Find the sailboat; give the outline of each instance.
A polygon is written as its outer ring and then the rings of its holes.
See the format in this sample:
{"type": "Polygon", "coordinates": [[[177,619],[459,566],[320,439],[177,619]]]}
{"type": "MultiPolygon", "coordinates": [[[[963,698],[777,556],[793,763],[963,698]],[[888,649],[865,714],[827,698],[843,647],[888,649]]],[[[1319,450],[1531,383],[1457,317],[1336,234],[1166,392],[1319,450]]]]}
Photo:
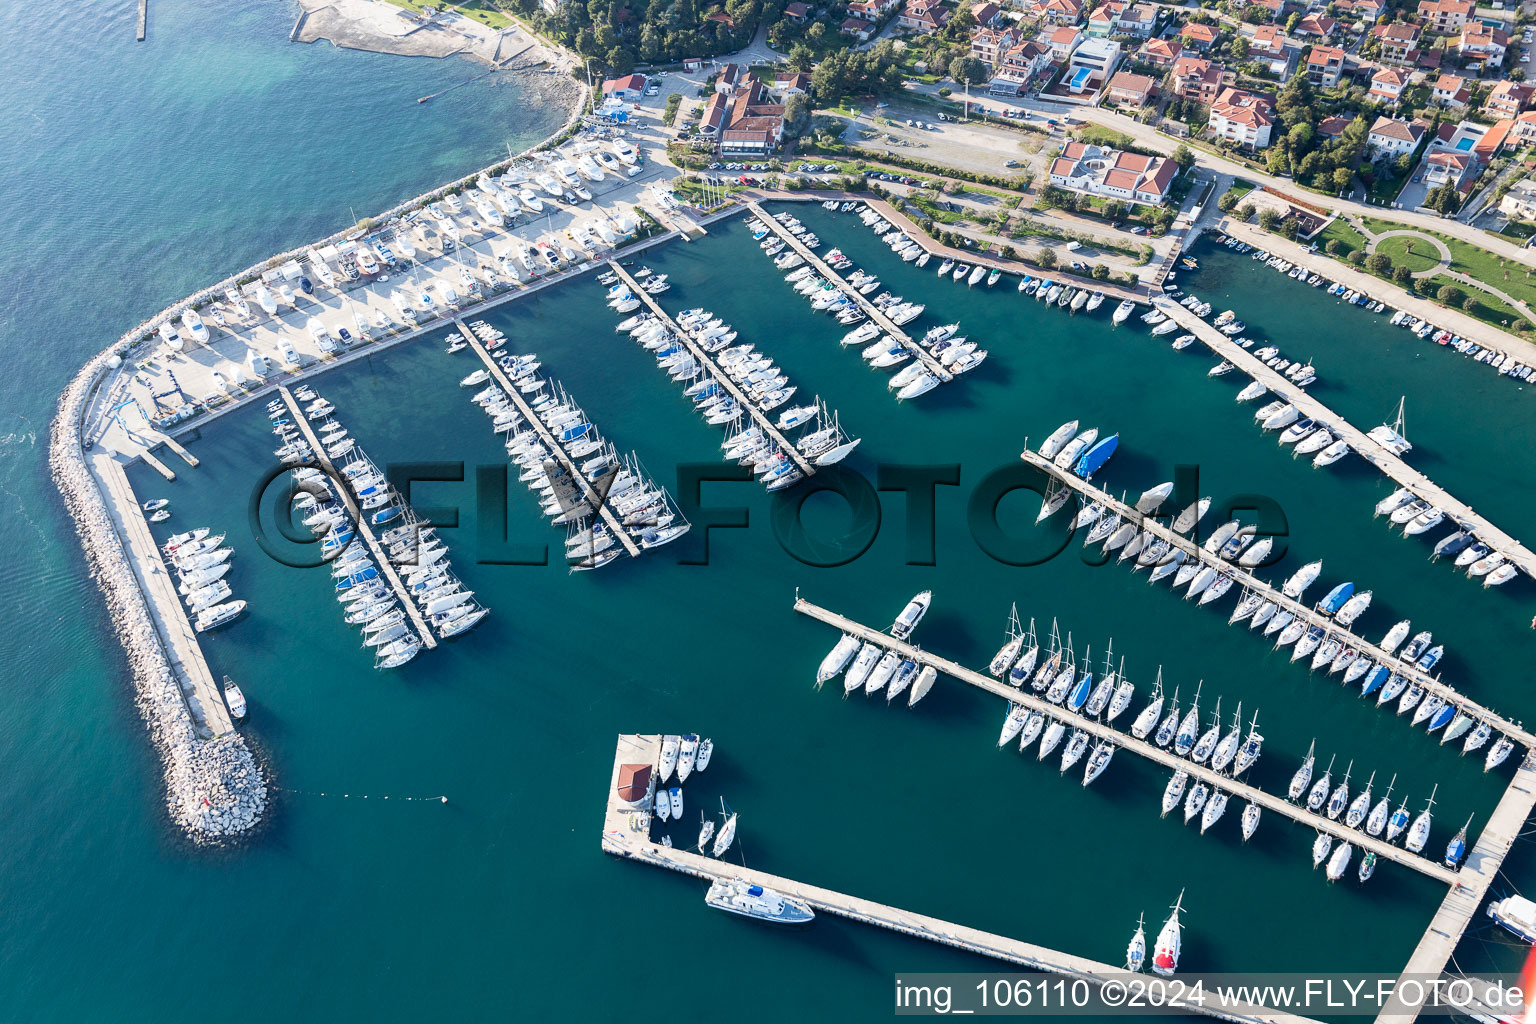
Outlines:
{"type": "Polygon", "coordinates": [[[1211,756],[1210,767],[1219,772],[1225,770],[1235,757],[1241,737],[1241,703],[1239,703],[1231,730],[1224,735],[1217,744],[1211,756]]]}
{"type": "Polygon", "coordinates": [[[1406,828],[1410,821],[1410,814],[1405,799],[1392,814],[1387,823],[1386,830],[1386,839],[1390,842],[1395,840],[1406,828]]]}
{"type": "Polygon", "coordinates": [[[1036,638],[1034,620],[1032,619],[1028,628],[1017,659],[1008,673],[1008,682],[1016,688],[1021,688],[1030,677],[1035,667],[1039,654],[1039,647],[1036,638]]]}
{"type": "Polygon", "coordinates": [[[709,841],[715,835],[716,823],[706,817],[701,810],[701,824],[697,846],[697,850],[702,854],[706,852],[709,841]]]}
{"type": "Polygon", "coordinates": [[[1176,972],[1181,949],[1181,927],[1179,919],[1184,893],[1182,889],[1178,899],[1172,908],[1172,913],[1159,932],[1155,947],[1152,966],[1153,972],[1161,976],[1170,976],[1176,972]]]}
{"type": "Polygon", "coordinates": [[[1251,766],[1257,760],[1262,748],[1263,736],[1257,732],[1256,725],[1257,713],[1255,712],[1250,722],[1249,730],[1237,752],[1232,773],[1234,777],[1239,776],[1251,766]]]}
{"type": "Polygon", "coordinates": [[[1146,940],[1143,927],[1144,921],[1144,915],[1140,915],[1138,921],[1137,928],[1127,948],[1126,969],[1133,972],[1140,971],[1145,960],[1146,948],[1146,940]]]}
{"type": "Polygon", "coordinates": [[[738,816],[736,812],[728,810],[723,798],[721,799],[722,813],[725,820],[714,840],[711,852],[714,857],[719,858],[728,850],[734,841],[737,827],[738,816]]]}
{"type": "Polygon", "coordinates": [[[1434,802],[1434,795],[1439,787],[1436,785],[1424,811],[1415,819],[1409,829],[1405,842],[1405,846],[1408,851],[1416,854],[1422,851],[1428,840],[1432,822],[1432,809],[1434,802]]]}
{"type": "Polygon", "coordinates": [[[1162,803],[1162,816],[1166,817],[1178,804],[1183,796],[1189,777],[1188,773],[1183,771],[1176,771],[1165,787],[1162,803]]]}
{"type": "Polygon", "coordinates": [[[1241,821],[1243,842],[1248,841],[1256,831],[1261,815],[1261,807],[1256,803],[1248,803],[1244,809],[1241,821]]]}
{"type": "Polygon", "coordinates": [[[1470,815],[1467,822],[1448,844],[1444,861],[1447,867],[1458,868],[1466,850],[1466,835],[1472,819],[1470,815]]]}
{"type": "Polygon", "coordinates": [[[1358,828],[1365,819],[1371,804],[1370,798],[1374,779],[1373,771],[1367,784],[1363,791],[1351,802],[1345,815],[1345,824],[1351,828],[1358,828]]]}
{"type": "Polygon", "coordinates": [[[1153,739],[1156,745],[1163,748],[1168,747],[1175,737],[1180,718],[1178,700],[1178,690],[1176,686],[1169,713],[1159,725],[1153,739]]]}
{"type": "Polygon", "coordinates": [[[1391,807],[1390,802],[1390,797],[1395,784],[1395,773],[1386,794],[1372,809],[1366,819],[1366,830],[1372,837],[1379,837],[1386,826],[1391,807]]]}
{"type": "Polygon", "coordinates": [[[1179,723],[1174,740],[1174,750],[1181,756],[1187,755],[1193,748],[1198,737],[1197,731],[1199,723],[1199,686],[1203,686],[1203,680],[1197,687],[1197,694],[1190,709],[1179,723]]]}
{"type": "Polygon", "coordinates": [[[1335,759],[1331,757],[1328,769],[1312,786],[1307,795],[1306,804],[1308,810],[1315,812],[1319,810],[1327,800],[1331,789],[1331,769],[1335,759]]]}
{"type": "Polygon", "coordinates": [[[1008,628],[1008,639],[989,664],[989,672],[996,678],[1004,678],[1020,654],[1025,638],[1020,626],[1016,603],[1012,607],[1008,628]]]}
{"type": "Polygon", "coordinates": [[[1107,741],[1102,741],[1094,746],[1085,770],[1083,782],[1084,787],[1090,785],[1106,768],[1113,756],[1115,748],[1114,743],[1107,741]]]}
{"type": "Polygon", "coordinates": [[[1220,707],[1220,698],[1218,698],[1212,724],[1196,741],[1189,753],[1189,758],[1197,763],[1203,763],[1212,753],[1219,739],[1221,718],[1220,707]]]}
{"type": "Polygon", "coordinates": [[[1162,690],[1161,667],[1158,672],[1154,685],[1154,695],[1152,700],[1137,716],[1131,725],[1131,734],[1138,740],[1145,739],[1158,722],[1164,703],[1164,696],[1162,690]]]}
{"type": "Polygon", "coordinates": [[[1412,450],[1413,445],[1406,439],[1404,421],[1405,395],[1400,401],[1394,420],[1389,424],[1385,423],[1370,430],[1367,435],[1388,452],[1396,456],[1401,456],[1412,450]]]}
{"type": "Polygon", "coordinates": [[[1348,798],[1349,789],[1348,782],[1352,767],[1352,760],[1346,770],[1346,774],[1339,786],[1335,788],[1328,801],[1325,810],[1326,816],[1332,820],[1337,820],[1340,815],[1344,811],[1348,798]]]}

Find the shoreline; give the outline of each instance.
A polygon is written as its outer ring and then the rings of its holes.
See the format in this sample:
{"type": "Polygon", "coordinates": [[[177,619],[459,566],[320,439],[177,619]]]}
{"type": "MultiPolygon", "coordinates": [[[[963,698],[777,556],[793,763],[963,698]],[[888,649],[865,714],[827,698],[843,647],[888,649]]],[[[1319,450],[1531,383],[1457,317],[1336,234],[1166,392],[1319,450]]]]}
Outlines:
{"type": "Polygon", "coordinates": [[[301,43],[329,42],[335,47],[402,56],[438,58],[462,56],[497,68],[513,58],[527,58],[532,68],[542,64],[554,69],[561,66],[563,54],[535,36],[515,20],[506,29],[496,29],[454,12],[426,23],[405,8],[383,0],[297,0],[300,11],[289,39],[301,43]]]}
{"type": "MultiPolygon", "coordinates": [[[[75,527],[91,576],[95,580],[129,664],[136,704],[161,759],[166,806],[171,819],[199,846],[226,842],[258,827],[268,810],[267,772],[238,731],[221,736],[201,735],[185,690],[188,682],[180,677],[130,560],[122,535],[108,505],[104,483],[90,467],[89,458],[118,458],[117,454],[97,447],[98,436],[86,437],[87,422],[103,395],[103,387],[126,358],[153,341],[157,327],[183,310],[202,306],[227,290],[315,247],[340,242],[358,229],[354,223],[326,237],[268,257],[176,301],[129,330],[82,364],[60,395],[49,431],[49,469],[75,527]]],[[[559,143],[578,123],[588,100],[586,86],[574,81],[570,113],[555,132],[530,147],[400,203],[372,218],[381,222],[422,207],[485,173],[496,173],[529,154],[559,143]]],[[[342,0],[368,4],[371,0],[342,0]]]]}

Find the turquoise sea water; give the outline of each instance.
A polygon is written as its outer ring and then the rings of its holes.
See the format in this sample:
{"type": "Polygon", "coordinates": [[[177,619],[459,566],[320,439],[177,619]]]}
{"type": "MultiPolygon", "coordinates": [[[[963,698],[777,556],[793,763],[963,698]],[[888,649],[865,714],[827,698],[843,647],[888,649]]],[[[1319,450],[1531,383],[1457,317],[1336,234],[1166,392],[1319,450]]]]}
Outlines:
{"type": "MultiPolygon", "coordinates": [[[[919,641],[977,668],[996,650],[1011,602],[1046,631],[1053,615],[1099,663],[1111,636],[1142,701],[1159,666],[1184,697],[1203,679],[1202,708],[1257,713],[1268,742],[1251,779],[1279,791],[1310,741],[1383,789],[1393,772],[1416,808],[1438,782],[1434,853],[1468,814],[1487,816],[1504,780],[1270,650],[1263,638],[1224,626],[1232,598],[1202,610],[1122,568],[1085,566],[1075,544],[1042,565],[1007,566],[981,550],[967,525],[977,484],[1070,417],[1122,435],[1103,482],[1135,494],[1189,463],[1219,505],[1262,494],[1284,510],[1292,549],[1273,575],[1323,557],[1325,582],[1351,578],[1377,595],[1360,628],[1374,637],[1404,616],[1448,643],[1445,676],[1512,717],[1523,717],[1528,582],[1486,593],[1369,514],[1390,484],[1355,459],[1321,472],[1289,457],[1231,400],[1242,381],[1205,377],[1210,360],[1106,319],[1050,312],[1006,287],[969,289],[899,262],[853,218],[801,211],[824,238],[992,351],[974,375],[899,407],[826,319],[779,281],[739,220],[644,255],[674,282],[666,307],[710,306],[778,359],[805,394],[821,393],[865,441],[847,466],[874,481],[881,465],[960,465],[960,486],[938,488],[935,565],[910,565],[905,498],[885,491],[878,537],[859,559],[832,569],[796,561],[774,533],[775,505],[752,483],[705,483],[703,506],[747,509],[748,529],[708,531],[700,524],[684,542],[596,573],[485,563],[473,468],[506,464],[485,418],[456,384],[474,365],[431,339],[374,355],[314,383],[378,462],[466,462],[468,481],[416,484],[417,504],[455,507],[454,565],[493,612],[474,632],[390,674],[376,673],[331,599],[328,574],[285,567],[259,554],[247,508],[273,447],[260,406],[218,420],[192,444],[204,463],[172,486],[135,469],[141,494],[174,497],[177,521],[224,528],[240,553],[230,580],[252,613],[206,643],[214,670],[240,679],[253,705],[247,734],[271,762],[278,793],[270,825],[250,847],[213,856],[187,851],[162,822],[154,758],[128,700],[121,660],[41,464],[51,397],[80,359],[143,315],[228,270],[380,207],[546,132],[509,90],[463,88],[427,117],[411,100],[469,68],[287,45],[286,3],[207,12],[158,0],[150,47],[135,49],[127,14],[64,46],[11,27],[30,70],[22,100],[62,133],[0,155],[15,231],[0,244],[0,279],[26,300],[6,304],[4,517],[15,543],[0,598],[17,629],[0,640],[8,682],[0,702],[0,875],[6,898],[0,941],[17,1018],[166,1017],[212,1001],[223,1019],[332,1015],[394,1019],[511,1013],[662,1020],[707,1006],[750,1020],[885,1014],[895,971],[990,969],[986,962],[831,919],[786,935],[705,912],[697,882],[602,856],[597,841],[616,732],[695,730],[715,738],[715,763],[686,787],[689,823],[724,796],[743,817],[738,847],[752,866],[1117,963],[1140,912],[1155,922],[1184,887],[1188,970],[1397,969],[1442,891],[1389,864],[1367,885],[1327,885],[1309,863],[1310,834],[1267,815],[1253,843],[1240,843],[1235,805],[1209,835],[1156,814],[1164,776],[1124,752],[1089,790],[1048,763],[994,748],[1003,710],[994,698],[942,681],[914,712],[810,686],[834,632],[789,610],[794,594],[881,625],[919,588],[936,592],[919,641]],[[244,88],[205,84],[230,55],[242,55],[244,88]]],[[[1362,425],[1376,422],[1407,392],[1414,462],[1518,535],[1530,536],[1530,455],[1489,445],[1532,429],[1530,393],[1226,251],[1204,246],[1194,289],[1321,370],[1317,394],[1362,425]]],[[[592,280],[563,284],[494,314],[516,351],[535,351],[609,436],[670,485],[681,463],[719,464],[719,431],[698,420],[648,354],[618,334],[592,280]]],[[[1052,535],[1032,525],[1038,498],[1016,491],[996,506],[1000,528],[1021,546],[1043,551],[1052,535]]],[[[513,543],[560,545],[520,484],[507,492],[507,535],[513,543]]],[[[1466,968],[1513,965],[1515,949],[1481,924],[1457,954],[1466,968]]],[[[804,503],[807,529],[829,547],[850,517],[825,493],[804,503]]],[[[1505,868],[1509,886],[1536,888],[1536,863],[1522,847],[1505,868]]]]}

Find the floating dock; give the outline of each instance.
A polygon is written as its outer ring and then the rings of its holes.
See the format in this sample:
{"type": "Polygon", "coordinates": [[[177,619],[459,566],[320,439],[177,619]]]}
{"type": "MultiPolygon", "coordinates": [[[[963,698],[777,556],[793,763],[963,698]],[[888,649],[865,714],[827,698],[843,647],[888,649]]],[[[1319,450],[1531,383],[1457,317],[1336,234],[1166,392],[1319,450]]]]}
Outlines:
{"type": "MultiPolygon", "coordinates": [[[[1536,806],[1536,768],[1528,757],[1523,761],[1457,875],[1457,882],[1448,893],[1401,973],[1402,978],[1412,976],[1420,980],[1441,974],[1499,872],[1500,867],[1536,806]]],[[[1399,985],[1376,1019],[1379,1024],[1409,1024],[1418,1016],[1421,1007],[1405,1005],[1397,996],[1404,988],[1399,985]]]]}
{"type": "Polygon", "coordinates": [[[1051,461],[1026,448],[1020,455],[1024,461],[1075,490],[1088,502],[1101,502],[1108,512],[1119,513],[1126,523],[1139,523],[1154,536],[1165,540],[1191,558],[1232,578],[1234,583],[1260,593],[1280,609],[1291,612],[1295,618],[1348,641],[1349,646],[1431,693],[1450,701],[1458,708],[1482,720],[1526,748],[1536,748],[1536,737],[1517,724],[1468,698],[1450,686],[1430,677],[1415,665],[1367,641],[1330,617],[1323,615],[1304,603],[1287,597],[1276,587],[1236,564],[1221,560],[1188,537],[1174,532],[1165,523],[1138,513],[1134,508],[1072,473],[1058,469],[1051,461]]]}
{"type": "Polygon", "coordinates": [[[883,632],[797,597],[793,610],[833,626],[854,637],[891,650],[922,665],[933,665],[939,672],[1017,704],[1021,704],[1101,740],[1141,755],[1162,767],[1186,772],[1194,779],[1256,804],[1269,811],[1378,855],[1382,859],[1406,866],[1448,886],[1457,880],[1456,872],[1429,858],[1423,857],[1316,813],[1150,743],[1049,702],[1033,693],[1028,687],[1017,688],[906,643],[883,632]]]}
{"type": "Polygon", "coordinates": [[[437,642],[434,633],[424,619],[379,540],[375,537],[370,523],[343,482],[347,478],[340,473],[326,454],[307,417],[286,386],[279,386],[278,391],[318,461],[339,493],[338,497],[346,507],[355,524],[357,533],[361,535],[374,557],[378,569],[400,599],[403,608],[417,630],[421,641],[427,649],[436,648],[437,642]]]}
{"type": "Polygon", "coordinates": [[[167,659],[180,678],[180,688],[194,722],[210,739],[233,732],[233,724],[220,688],[208,666],[194,628],[177,591],[176,578],[163,559],[121,464],[107,452],[98,452],[89,456],[94,472],[103,485],[103,497],[112,520],[118,525],[120,538],[163,643],[167,659]]]}
{"type": "Polygon", "coordinates": [[[138,0],[138,11],[136,39],[140,42],[145,41],[147,33],[147,18],[148,0],[138,0]]]}
{"type": "Polygon", "coordinates": [[[830,283],[859,306],[873,322],[910,352],[941,382],[953,380],[953,374],[937,359],[890,319],[865,296],[847,282],[797,237],[755,201],[747,201],[746,207],[830,283]]]}
{"type": "Polygon", "coordinates": [[[522,395],[476,335],[465,324],[462,319],[455,319],[455,324],[462,336],[484,364],[494,380],[538,434],[552,456],[579,486],[588,503],[602,519],[630,557],[638,557],[642,552],[616,514],[606,503],[604,495],[599,495],[544,422],[524,399],[522,395]]]}
{"type": "Polygon", "coordinates": [[[1497,527],[1430,479],[1384,448],[1280,372],[1268,366],[1233,340],[1171,299],[1159,298],[1153,303],[1188,332],[1193,334],[1214,353],[1251,378],[1263,384],[1278,397],[1296,407],[1300,414],[1328,428],[1336,437],[1346,440],[1355,453],[1393,480],[1470,530],[1523,571],[1527,577],[1536,578],[1536,555],[1515,538],[1497,527]]]}
{"type": "MultiPolygon", "coordinates": [[[[620,771],[624,765],[649,765],[656,779],[662,737],[655,735],[619,735],[609,791],[601,846],[605,853],[707,880],[743,878],[806,902],[818,911],[1034,970],[1085,980],[1094,985],[1135,977],[1122,968],[1012,938],[743,867],[697,853],[663,846],[650,840],[650,813],[619,800],[620,771]]],[[[1174,996],[1169,1007],[1231,1021],[1270,1024],[1315,1024],[1308,1018],[1250,1005],[1215,1006],[1215,1001],[1180,1003],[1174,996]]]]}
{"type": "Polygon", "coordinates": [[[696,341],[674,321],[651,295],[643,290],[636,280],[614,260],[609,260],[608,265],[630,289],[673,333],[690,351],[711,376],[735,398],[738,404],[777,445],[787,454],[807,478],[816,472],[816,467],[802,456],[798,448],[779,431],[768,414],[746,395],[736,383],[696,341]]]}

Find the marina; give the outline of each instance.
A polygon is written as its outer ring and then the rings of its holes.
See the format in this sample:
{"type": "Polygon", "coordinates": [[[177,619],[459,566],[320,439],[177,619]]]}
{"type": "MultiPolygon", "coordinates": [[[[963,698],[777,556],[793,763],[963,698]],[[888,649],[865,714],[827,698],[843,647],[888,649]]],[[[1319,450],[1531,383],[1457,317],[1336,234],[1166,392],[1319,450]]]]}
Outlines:
{"type": "Polygon", "coordinates": [[[1228,577],[1249,593],[1258,594],[1292,616],[1292,621],[1305,623],[1325,636],[1336,635],[1363,656],[1480,721],[1486,722],[1495,730],[1526,749],[1536,748],[1536,737],[1517,723],[1469,698],[1394,652],[1386,650],[1341,627],[1339,621],[1292,597],[1235,562],[1226,561],[1154,517],[1144,515],[1092,483],[1055,466],[1052,461],[1027,448],[1020,454],[1023,461],[1082,496],[1083,505],[1094,503],[1121,516],[1124,522],[1138,524],[1147,535],[1160,539],[1172,549],[1184,553],[1186,565],[1197,564],[1211,569],[1214,574],[1228,577]]]}
{"type": "Polygon", "coordinates": [[[384,578],[416,630],[416,636],[427,649],[435,648],[438,642],[394,564],[389,552],[381,542],[350,489],[343,483],[347,478],[331,461],[304,412],[287,386],[281,386],[278,392],[327,477],[373,557],[375,567],[384,578]]]}
{"type": "Polygon", "coordinates": [[[1299,414],[1327,427],[1335,437],[1346,441],[1352,451],[1403,487],[1488,544],[1528,576],[1536,579],[1536,555],[1517,539],[1505,532],[1372,438],[1348,422],[1286,376],[1266,365],[1234,340],[1170,299],[1159,298],[1154,305],[1187,331],[1194,334],[1212,352],[1292,405],[1299,414]]]}
{"type": "Polygon", "coordinates": [[[577,481],[589,508],[595,508],[611,535],[616,538],[629,557],[639,557],[641,550],[607,501],[607,495],[598,493],[593,484],[567,452],[563,443],[531,406],[500,364],[493,358],[483,343],[460,318],[455,324],[467,343],[485,365],[486,370],[542,441],[548,453],[573,481],[577,481]]]}
{"type": "MultiPolygon", "coordinates": [[[[633,768],[658,766],[662,754],[660,735],[619,735],[606,805],[601,847],[609,855],[711,881],[742,878],[805,902],[815,910],[1026,968],[1100,984],[1113,980],[1121,983],[1131,977],[1124,968],[767,873],[735,866],[726,861],[653,842],[650,836],[650,814],[633,808],[643,800],[623,800],[625,785],[633,781],[633,768]]],[[[1230,1021],[1260,1024],[1312,1024],[1309,1018],[1245,1004],[1220,1005],[1202,1000],[1183,1002],[1178,993],[1172,993],[1170,1005],[1184,1011],[1230,1021]]]]}
{"type": "Polygon", "coordinates": [[[761,431],[783,452],[787,454],[802,475],[808,477],[816,472],[816,466],[801,453],[798,447],[787,439],[771,418],[720,366],[713,356],[708,352],[664,310],[654,297],[643,289],[635,278],[616,261],[609,261],[609,268],[628,286],[631,291],[667,328],[675,339],[681,342],[714,380],[735,399],[739,408],[744,409],[761,431]]]}
{"type": "Polygon", "coordinates": [[[797,596],[794,603],[795,612],[812,617],[864,642],[878,646],[921,665],[933,667],[942,675],[984,690],[1013,704],[1026,707],[1052,719],[1070,719],[1072,726],[1092,738],[1132,751],[1163,767],[1186,773],[1193,779],[1310,828],[1448,885],[1456,882],[1456,874],[1439,863],[1349,827],[1345,823],[1314,812],[1150,743],[1084,716],[1069,715],[1061,707],[1031,693],[969,669],[797,596]]]}
{"type": "Polygon", "coordinates": [[[954,376],[939,360],[917,343],[866,296],[852,286],[781,223],[755,201],[747,201],[746,208],[820,274],[859,307],[888,336],[896,340],[927,368],[929,373],[942,382],[949,382],[954,376]]]}

